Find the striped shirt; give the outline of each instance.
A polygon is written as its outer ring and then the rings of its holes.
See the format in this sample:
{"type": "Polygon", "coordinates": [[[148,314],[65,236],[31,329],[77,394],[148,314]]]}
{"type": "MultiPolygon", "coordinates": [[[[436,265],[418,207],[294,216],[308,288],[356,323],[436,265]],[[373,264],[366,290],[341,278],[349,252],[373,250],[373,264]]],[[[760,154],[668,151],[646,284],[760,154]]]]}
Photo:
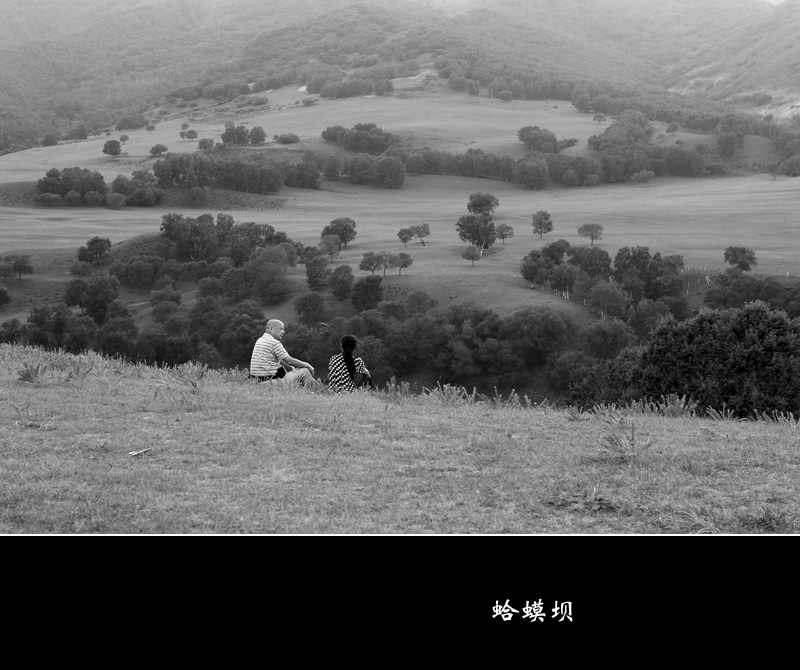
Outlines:
{"type": "Polygon", "coordinates": [[[273,376],[277,371],[280,366],[280,361],[289,356],[282,344],[269,333],[266,333],[259,338],[255,344],[250,363],[250,375],[255,376],[273,376]]]}
{"type": "MultiPolygon", "coordinates": [[[[330,387],[338,393],[342,391],[346,391],[350,393],[354,393],[355,387],[348,371],[342,354],[337,354],[330,359],[329,363],[328,380],[330,387]]],[[[356,372],[369,376],[369,372],[361,358],[354,358],[356,372]]]]}

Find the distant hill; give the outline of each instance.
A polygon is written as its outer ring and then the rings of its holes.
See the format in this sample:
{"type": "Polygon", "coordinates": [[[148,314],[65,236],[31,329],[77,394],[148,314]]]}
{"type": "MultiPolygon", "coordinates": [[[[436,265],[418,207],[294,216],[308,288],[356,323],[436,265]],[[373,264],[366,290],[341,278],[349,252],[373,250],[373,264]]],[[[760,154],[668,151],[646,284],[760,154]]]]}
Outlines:
{"type": "Polygon", "coordinates": [[[777,5],[758,0],[545,0],[372,0],[366,3],[349,0],[232,0],[223,4],[210,0],[90,0],[70,4],[49,0],[31,0],[6,7],[0,31],[0,152],[24,148],[48,132],[62,133],[82,123],[90,130],[109,126],[124,114],[151,109],[166,93],[188,86],[206,86],[232,79],[250,81],[280,71],[303,83],[320,68],[344,76],[371,66],[432,57],[433,53],[455,54],[492,73],[629,87],[663,89],[760,108],[791,104],[800,83],[800,0],[789,0],[777,5]]]}

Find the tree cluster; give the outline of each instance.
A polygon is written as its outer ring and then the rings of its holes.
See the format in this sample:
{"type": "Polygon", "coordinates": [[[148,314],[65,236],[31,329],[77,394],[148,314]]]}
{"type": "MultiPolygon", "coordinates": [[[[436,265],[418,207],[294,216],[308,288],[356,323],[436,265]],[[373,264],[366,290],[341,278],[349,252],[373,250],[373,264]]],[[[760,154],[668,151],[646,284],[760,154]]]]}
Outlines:
{"type": "Polygon", "coordinates": [[[153,171],[160,185],[183,187],[187,189],[209,187],[225,188],[243,192],[265,194],[278,192],[284,185],[300,188],[320,188],[320,170],[316,163],[302,157],[270,155],[258,153],[228,156],[224,154],[210,154],[201,152],[192,154],[171,154],[155,162],[153,171]]]}
{"type": "Polygon", "coordinates": [[[352,152],[379,155],[383,153],[391,146],[396,146],[400,144],[400,139],[395,135],[384,130],[373,123],[358,123],[349,129],[339,126],[328,126],[321,134],[323,140],[342,147],[352,152]]]}
{"type": "Polygon", "coordinates": [[[619,250],[612,264],[610,256],[605,250],[593,247],[572,247],[567,240],[558,240],[538,250],[531,251],[522,261],[521,274],[532,286],[549,287],[568,296],[573,292],[583,296],[588,307],[604,318],[619,318],[632,326],[638,335],[645,336],[656,318],[670,311],[681,319],[687,314],[687,304],[684,295],[685,284],[679,273],[684,265],[682,256],[662,256],[658,253],[651,255],[647,247],[624,247],[619,250]]]}

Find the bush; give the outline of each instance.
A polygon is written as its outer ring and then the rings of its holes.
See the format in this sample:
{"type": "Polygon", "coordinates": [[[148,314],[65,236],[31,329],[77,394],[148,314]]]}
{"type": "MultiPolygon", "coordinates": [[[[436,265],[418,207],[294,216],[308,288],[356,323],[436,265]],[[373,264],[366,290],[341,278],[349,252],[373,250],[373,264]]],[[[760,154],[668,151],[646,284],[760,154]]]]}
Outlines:
{"type": "Polygon", "coordinates": [[[108,207],[112,209],[120,209],[125,206],[126,199],[125,196],[119,193],[111,193],[106,196],[106,202],[108,207]]]}
{"type": "Polygon", "coordinates": [[[35,203],[46,206],[60,206],[62,199],[59,194],[51,193],[43,193],[35,198],[35,203]]]}
{"type": "Polygon", "coordinates": [[[286,133],[288,134],[283,134],[279,135],[277,140],[279,143],[286,144],[299,143],[300,139],[296,134],[290,133],[286,133]]]}
{"type": "Polygon", "coordinates": [[[790,320],[784,312],[770,310],[765,302],[756,301],[739,308],[724,310],[703,310],[693,318],[680,322],[671,317],[666,318],[652,331],[650,342],[638,348],[626,350],[612,362],[609,373],[609,400],[615,402],[655,398],[673,393],[696,400],[700,409],[730,410],[738,417],[753,417],[755,413],[797,412],[800,407],[800,321],[790,320]]]}

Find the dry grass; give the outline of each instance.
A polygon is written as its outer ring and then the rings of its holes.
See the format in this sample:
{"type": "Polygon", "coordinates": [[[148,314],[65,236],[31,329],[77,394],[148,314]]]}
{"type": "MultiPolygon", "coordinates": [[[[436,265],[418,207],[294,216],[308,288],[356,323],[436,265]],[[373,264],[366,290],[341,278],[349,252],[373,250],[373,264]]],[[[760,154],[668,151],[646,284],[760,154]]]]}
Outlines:
{"type": "Polygon", "coordinates": [[[566,411],[514,402],[481,400],[456,388],[442,386],[420,397],[397,391],[344,397],[300,390],[289,392],[246,382],[242,374],[210,372],[192,365],[170,371],[122,364],[92,354],[79,357],[3,345],[0,353],[0,531],[7,533],[520,533],[796,533],[800,528],[800,507],[795,496],[799,462],[796,428],[785,422],[732,422],[640,412],[625,419],[636,424],[634,436],[599,412],[575,419],[566,411]],[[602,445],[625,435],[649,441],[634,457],[621,459],[602,445]]]}

